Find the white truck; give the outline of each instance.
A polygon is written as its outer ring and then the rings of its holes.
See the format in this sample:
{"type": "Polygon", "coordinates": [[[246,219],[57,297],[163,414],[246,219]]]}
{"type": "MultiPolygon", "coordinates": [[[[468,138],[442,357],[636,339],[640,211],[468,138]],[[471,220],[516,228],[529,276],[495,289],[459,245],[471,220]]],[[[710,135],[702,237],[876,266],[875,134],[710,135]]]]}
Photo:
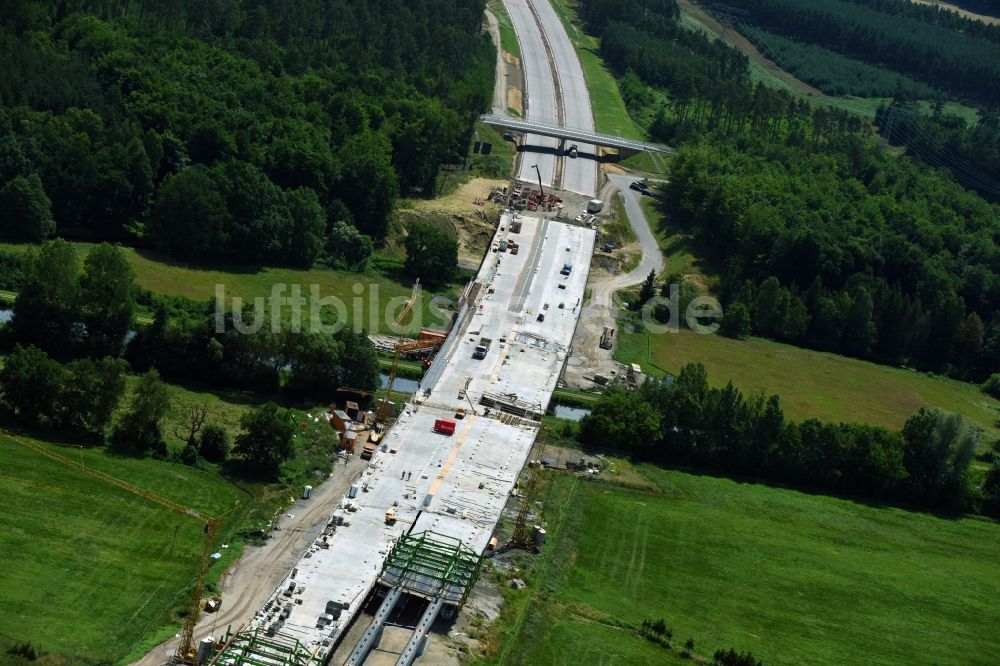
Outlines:
{"type": "Polygon", "coordinates": [[[473,353],[472,358],[479,360],[484,359],[493,340],[485,337],[481,337],[479,343],[475,348],[473,353]]]}

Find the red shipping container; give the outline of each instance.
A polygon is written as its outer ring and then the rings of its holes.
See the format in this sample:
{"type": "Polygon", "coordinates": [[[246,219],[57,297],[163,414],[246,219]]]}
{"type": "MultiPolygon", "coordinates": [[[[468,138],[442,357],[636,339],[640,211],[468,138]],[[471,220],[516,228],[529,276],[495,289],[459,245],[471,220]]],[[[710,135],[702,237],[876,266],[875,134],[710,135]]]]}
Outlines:
{"type": "Polygon", "coordinates": [[[447,418],[436,419],[434,426],[434,430],[437,432],[448,435],[453,435],[456,428],[456,420],[447,418]]]}

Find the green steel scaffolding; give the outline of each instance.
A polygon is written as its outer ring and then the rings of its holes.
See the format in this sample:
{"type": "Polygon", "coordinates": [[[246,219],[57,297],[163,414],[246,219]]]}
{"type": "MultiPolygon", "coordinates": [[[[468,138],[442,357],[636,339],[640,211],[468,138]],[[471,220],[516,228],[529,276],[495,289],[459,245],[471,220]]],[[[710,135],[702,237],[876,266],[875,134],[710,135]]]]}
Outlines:
{"type": "Polygon", "coordinates": [[[304,647],[298,640],[279,634],[269,636],[262,627],[252,630],[243,629],[227,636],[221,649],[209,662],[213,666],[322,666],[324,659],[304,647]]]}
{"type": "Polygon", "coordinates": [[[401,536],[394,545],[386,561],[381,578],[383,584],[391,587],[400,586],[408,592],[422,595],[428,598],[441,597],[446,603],[461,606],[464,602],[478,575],[482,560],[482,555],[465,546],[460,540],[430,531],[425,531],[418,534],[401,536]]]}

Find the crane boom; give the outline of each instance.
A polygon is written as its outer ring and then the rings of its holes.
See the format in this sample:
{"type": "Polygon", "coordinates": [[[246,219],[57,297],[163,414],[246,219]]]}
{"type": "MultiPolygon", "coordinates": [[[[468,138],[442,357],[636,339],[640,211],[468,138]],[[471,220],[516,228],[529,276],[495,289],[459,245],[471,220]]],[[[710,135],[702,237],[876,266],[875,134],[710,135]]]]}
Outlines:
{"type": "Polygon", "coordinates": [[[539,166],[537,164],[533,165],[534,170],[535,169],[538,176],[539,183],[540,193],[543,197],[545,195],[539,166]]]}

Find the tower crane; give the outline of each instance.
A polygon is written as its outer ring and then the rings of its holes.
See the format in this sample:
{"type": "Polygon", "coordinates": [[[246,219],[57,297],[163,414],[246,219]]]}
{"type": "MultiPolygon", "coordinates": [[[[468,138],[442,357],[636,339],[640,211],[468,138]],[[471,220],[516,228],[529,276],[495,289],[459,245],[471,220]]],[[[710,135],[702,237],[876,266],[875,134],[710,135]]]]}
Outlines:
{"type": "Polygon", "coordinates": [[[174,658],[178,663],[197,665],[197,651],[194,645],[193,634],[199,617],[201,597],[204,587],[204,579],[210,564],[213,546],[220,522],[222,516],[214,517],[198,510],[177,503],[150,491],[145,490],[102,471],[87,467],[82,461],[78,462],[58,454],[38,444],[21,438],[0,427],[0,434],[20,445],[30,449],[50,459],[110,484],[183,516],[193,518],[203,524],[205,536],[188,612],[180,636],[180,642],[174,658]]]}

